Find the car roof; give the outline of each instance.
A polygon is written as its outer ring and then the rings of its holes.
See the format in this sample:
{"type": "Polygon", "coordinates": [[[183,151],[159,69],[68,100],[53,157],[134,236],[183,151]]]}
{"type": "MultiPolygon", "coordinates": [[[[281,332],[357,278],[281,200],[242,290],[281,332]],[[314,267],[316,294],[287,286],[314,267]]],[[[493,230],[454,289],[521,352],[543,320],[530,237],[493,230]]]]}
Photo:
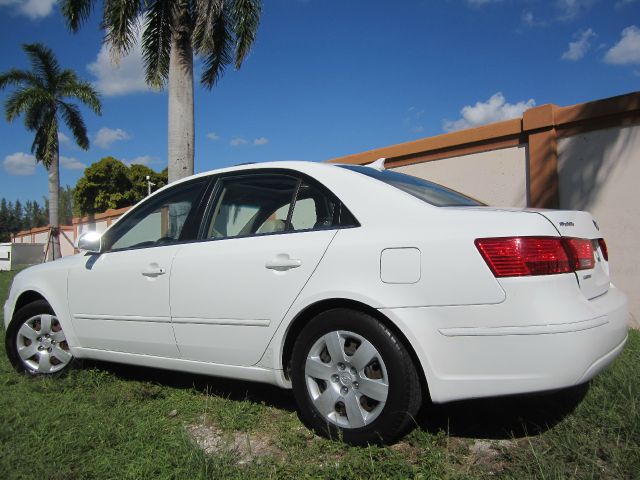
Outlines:
{"type": "MultiPolygon", "coordinates": [[[[405,211],[412,206],[422,209],[429,207],[435,208],[405,192],[381,181],[344,168],[340,168],[342,164],[306,161],[273,161],[238,165],[206,171],[173,182],[157,190],[143,200],[145,202],[170,188],[200,178],[232,172],[246,172],[277,169],[289,170],[306,174],[319,181],[336,195],[358,219],[362,223],[368,219],[375,220],[385,217],[392,218],[397,217],[398,208],[405,211]],[[371,194],[373,188],[376,193],[371,194]]],[[[128,210],[123,217],[129,214],[133,210],[128,210]]]]}
{"type": "Polygon", "coordinates": [[[217,174],[239,171],[266,169],[289,169],[299,171],[303,173],[311,173],[318,170],[333,169],[337,164],[324,163],[320,162],[291,160],[289,161],[274,161],[255,163],[247,163],[201,172],[172,183],[172,186],[184,181],[188,181],[195,178],[204,177],[217,174]]]}
{"type": "Polygon", "coordinates": [[[210,170],[192,175],[175,181],[160,188],[153,192],[151,196],[158,194],[171,187],[200,178],[208,177],[208,176],[238,171],[244,172],[254,170],[277,169],[288,169],[308,174],[312,177],[314,173],[325,172],[339,173],[348,171],[341,168],[334,168],[340,164],[306,161],[291,160],[289,161],[272,161],[256,163],[246,163],[210,170]]]}

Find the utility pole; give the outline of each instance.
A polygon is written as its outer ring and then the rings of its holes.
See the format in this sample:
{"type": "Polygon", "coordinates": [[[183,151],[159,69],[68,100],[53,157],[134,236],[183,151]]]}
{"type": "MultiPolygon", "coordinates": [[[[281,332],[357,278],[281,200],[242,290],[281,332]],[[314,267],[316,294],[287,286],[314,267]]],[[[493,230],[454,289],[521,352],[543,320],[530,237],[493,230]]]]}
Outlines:
{"type": "Polygon", "coordinates": [[[148,189],[148,197],[151,193],[151,187],[156,185],[156,184],[150,181],[150,177],[148,174],[146,177],[148,189]]]}

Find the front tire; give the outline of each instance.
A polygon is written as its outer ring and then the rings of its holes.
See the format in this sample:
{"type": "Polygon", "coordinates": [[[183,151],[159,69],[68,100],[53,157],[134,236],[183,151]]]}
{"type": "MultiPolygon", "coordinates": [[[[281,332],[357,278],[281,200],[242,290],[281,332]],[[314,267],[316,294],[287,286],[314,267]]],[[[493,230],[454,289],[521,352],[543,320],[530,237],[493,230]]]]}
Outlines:
{"type": "Polygon", "coordinates": [[[42,299],[28,304],[17,311],[7,331],[5,342],[7,354],[12,364],[17,371],[32,376],[48,376],[64,374],[73,363],[74,358],[70,351],[67,341],[59,321],[48,303],[42,299]]]}
{"type": "Polygon", "coordinates": [[[298,405],[298,414],[303,423],[320,435],[330,438],[342,438],[345,442],[356,445],[377,444],[388,444],[398,439],[414,425],[414,418],[422,403],[421,384],[414,362],[402,342],[385,325],[369,314],[344,308],[339,308],[324,312],[313,318],[302,331],[293,348],[291,375],[294,395],[298,405]]]}

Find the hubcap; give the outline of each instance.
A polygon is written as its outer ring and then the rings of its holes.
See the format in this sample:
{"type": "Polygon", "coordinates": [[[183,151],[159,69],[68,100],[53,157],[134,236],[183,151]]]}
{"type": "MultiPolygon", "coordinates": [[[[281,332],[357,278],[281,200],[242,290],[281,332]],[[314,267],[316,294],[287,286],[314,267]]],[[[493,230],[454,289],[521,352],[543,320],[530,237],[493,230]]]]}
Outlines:
{"type": "Polygon", "coordinates": [[[330,422],[343,428],[358,428],[366,426],[375,420],[384,408],[388,395],[388,380],[386,367],[382,357],[373,344],[360,335],[349,331],[332,331],[319,338],[313,345],[308,354],[305,367],[306,386],[315,408],[330,422]]]}
{"type": "Polygon", "coordinates": [[[36,373],[49,374],[62,370],[72,359],[66,339],[59,322],[55,316],[47,314],[42,314],[29,318],[18,330],[16,341],[18,354],[21,361],[28,370],[36,373]]]}

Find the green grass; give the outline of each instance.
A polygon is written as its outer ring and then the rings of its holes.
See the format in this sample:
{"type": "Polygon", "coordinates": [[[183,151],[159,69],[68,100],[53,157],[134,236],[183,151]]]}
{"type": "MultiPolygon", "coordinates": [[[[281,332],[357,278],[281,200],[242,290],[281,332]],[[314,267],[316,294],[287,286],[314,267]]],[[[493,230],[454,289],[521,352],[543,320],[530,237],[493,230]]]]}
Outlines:
{"type": "MultiPolygon", "coordinates": [[[[29,379],[14,372],[5,356],[3,340],[0,353],[0,470],[3,478],[73,479],[78,478],[142,479],[255,478],[423,478],[482,478],[496,475],[505,478],[585,478],[640,479],[640,333],[634,330],[622,356],[586,390],[579,389],[550,396],[486,400],[426,408],[418,422],[421,426],[394,447],[356,448],[314,437],[297,419],[291,394],[270,386],[105,364],[89,364],[60,379],[29,379]],[[210,454],[203,453],[188,433],[194,425],[205,425],[223,439],[222,447],[210,454]],[[244,458],[232,445],[246,438],[257,452],[259,445],[267,446],[267,454],[244,458]]],[[[0,305],[4,303],[11,273],[0,272],[0,305]]]]}

